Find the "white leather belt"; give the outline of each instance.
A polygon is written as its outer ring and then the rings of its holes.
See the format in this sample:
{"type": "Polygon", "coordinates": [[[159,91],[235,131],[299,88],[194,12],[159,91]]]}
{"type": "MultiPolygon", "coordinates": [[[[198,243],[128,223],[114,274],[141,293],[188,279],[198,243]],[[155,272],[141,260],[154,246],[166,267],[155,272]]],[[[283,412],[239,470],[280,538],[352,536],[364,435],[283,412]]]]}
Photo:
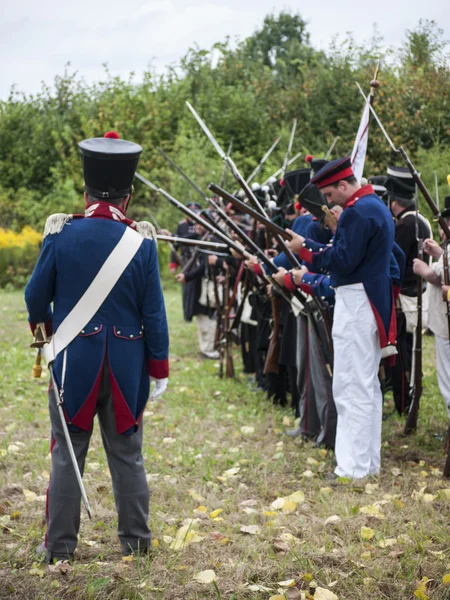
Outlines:
{"type": "Polygon", "coordinates": [[[91,320],[108,296],[120,277],[136,254],[144,239],[140,234],[127,226],[123,235],[112,251],[83,295],[75,306],[65,318],[58,328],[56,332],[44,347],[44,354],[48,365],[53,362],[58,354],[65,349],[91,320]]]}

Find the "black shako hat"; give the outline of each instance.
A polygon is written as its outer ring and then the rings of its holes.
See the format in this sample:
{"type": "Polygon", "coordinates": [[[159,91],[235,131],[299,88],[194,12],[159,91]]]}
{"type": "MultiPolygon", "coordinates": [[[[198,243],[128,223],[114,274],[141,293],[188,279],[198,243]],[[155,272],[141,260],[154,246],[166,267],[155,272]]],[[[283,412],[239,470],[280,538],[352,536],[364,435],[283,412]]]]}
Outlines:
{"type": "Polygon", "coordinates": [[[407,200],[413,200],[416,189],[416,184],[408,168],[404,167],[388,166],[387,171],[388,176],[384,185],[385,185],[388,194],[391,199],[399,198],[407,200]]]}
{"type": "Polygon", "coordinates": [[[315,176],[322,168],[328,164],[328,160],[324,158],[316,158],[309,154],[305,157],[305,162],[306,162],[310,165],[311,173],[311,178],[315,176]]]}
{"type": "Polygon", "coordinates": [[[304,168],[293,171],[287,172],[284,176],[284,184],[289,195],[289,199],[292,201],[296,195],[298,195],[305,186],[309,183],[311,176],[311,170],[308,168],[304,168]]]}
{"type": "Polygon", "coordinates": [[[450,217],[450,196],[446,196],[444,199],[444,209],[441,213],[442,218],[446,218],[450,217]]]}
{"type": "Polygon", "coordinates": [[[127,196],[131,191],[132,183],[142,149],[138,144],[125,140],[112,137],[86,139],[79,144],[84,174],[84,189],[90,196],[102,200],[117,199],[127,196]]]}

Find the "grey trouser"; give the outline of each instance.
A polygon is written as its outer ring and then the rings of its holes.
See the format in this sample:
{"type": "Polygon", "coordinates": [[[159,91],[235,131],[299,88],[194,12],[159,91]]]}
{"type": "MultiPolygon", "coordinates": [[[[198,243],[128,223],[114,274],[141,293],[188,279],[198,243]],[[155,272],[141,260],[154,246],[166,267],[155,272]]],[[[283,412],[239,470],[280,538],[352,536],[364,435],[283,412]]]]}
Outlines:
{"type": "MultiPolygon", "coordinates": [[[[151,542],[151,533],[147,525],[150,495],[143,462],[142,451],[143,428],[142,423],[137,432],[129,436],[121,435],[117,433],[107,362],[105,359],[97,405],[97,412],[103,444],[105,450],[112,479],[112,485],[118,517],[118,532],[123,554],[148,547],[151,542]]],[[[65,439],[53,389],[49,393],[49,408],[51,424],[52,450],[52,467],[48,493],[46,517],[47,521],[46,546],[48,551],[57,554],[72,554],[76,547],[80,523],[81,495],[65,439]]],[[[83,472],[92,431],[70,432],[70,435],[81,473],[83,472]]]]}
{"type": "MultiPolygon", "coordinates": [[[[300,397],[299,407],[300,429],[303,435],[309,438],[316,438],[318,443],[333,449],[335,440],[337,417],[332,391],[332,380],[331,375],[325,364],[331,360],[326,357],[319,338],[318,327],[323,327],[323,323],[315,321],[312,314],[298,316],[297,323],[298,330],[297,339],[297,358],[299,367],[298,376],[298,382],[300,397]]],[[[321,331],[322,337],[325,332],[321,331]]]]}

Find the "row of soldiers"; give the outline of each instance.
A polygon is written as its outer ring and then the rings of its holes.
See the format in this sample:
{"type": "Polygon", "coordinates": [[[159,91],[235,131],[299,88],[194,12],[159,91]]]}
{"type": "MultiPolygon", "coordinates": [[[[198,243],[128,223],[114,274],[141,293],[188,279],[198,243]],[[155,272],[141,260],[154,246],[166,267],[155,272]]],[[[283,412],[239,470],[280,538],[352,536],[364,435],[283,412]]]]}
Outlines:
{"type": "MultiPolygon", "coordinates": [[[[330,162],[308,156],[306,168],[286,173],[283,179],[264,186],[252,185],[253,192],[263,205],[270,209],[272,222],[282,226],[296,243],[300,238],[299,263],[294,270],[279,238],[258,221],[249,217],[239,199],[223,207],[228,216],[273,262],[277,270],[272,273],[256,253],[245,258],[233,251],[229,254],[178,245],[182,253],[172,252],[170,268],[182,286],[184,318],[189,322],[196,315],[201,354],[205,357],[228,360],[229,345],[238,337],[241,347],[244,372],[255,375],[256,389],[263,389],[274,402],[286,407],[288,394],[300,426],[287,434],[302,437],[337,452],[336,476],[362,477],[378,472],[381,438],[382,392],[392,389],[396,409],[399,415],[407,415],[414,396],[415,370],[421,370],[421,364],[414,364],[419,288],[422,296],[422,327],[430,329],[437,337],[439,384],[450,415],[448,367],[450,355],[444,303],[441,298],[442,260],[432,265],[432,259],[441,257],[442,249],[434,240],[430,223],[418,210],[416,184],[407,168],[389,166],[385,176],[374,176],[361,186],[355,181],[349,158],[330,162]],[[363,198],[371,201],[353,227],[342,221],[349,230],[336,265],[322,263],[328,250],[334,248],[340,220],[363,198]],[[345,311],[334,312],[339,287],[349,295],[344,301],[345,311]],[[225,330],[235,335],[224,335],[223,319],[227,312],[232,315],[234,326],[228,323],[225,330]],[[216,292],[212,297],[204,293],[209,281],[216,292]],[[373,354],[372,367],[367,365],[367,348],[373,354]],[[299,290],[303,296],[301,303],[294,296],[299,290]],[[341,182],[345,184],[345,191],[338,190],[341,182]]],[[[189,217],[178,224],[175,235],[182,238],[219,240],[203,227],[200,220],[192,221],[189,217]]],[[[188,207],[232,239],[239,239],[224,218],[214,210],[202,210],[200,204],[192,203],[188,207]]],[[[446,197],[443,218],[450,217],[450,197],[446,197]]]]}
{"type": "MultiPolygon", "coordinates": [[[[185,319],[198,318],[200,347],[205,358],[220,358],[226,375],[233,376],[231,345],[239,340],[246,372],[256,374],[256,381],[277,402],[285,405],[288,389],[300,421],[299,434],[335,450],[337,466],[334,475],[358,478],[379,472],[380,465],[382,402],[379,360],[399,361],[391,371],[398,412],[407,410],[411,354],[409,315],[415,294],[420,298],[422,286],[414,287],[414,273],[430,283],[430,329],[435,333],[439,383],[448,407],[450,350],[442,295],[449,301],[447,252],[431,239],[429,226],[414,209],[413,186],[405,170],[391,168],[386,181],[360,184],[355,177],[349,157],[319,164],[311,158],[309,168],[285,174],[284,179],[261,189],[259,200],[243,181],[239,183],[257,210],[215,185],[209,186],[224,202],[211,201],[212,211],[191,210],[136,172],[142,148],[110,131],[103,137],[79,142],[84,177],[84,213],[69,215],[57,213],[47,220],[41,254],[25,291],[29,322],[38,350],[34,372],[39,377],[42,352],[50,370],[49,403],[52,471],[47,492],[45,538],[37,553],[46,561],[72,559],[78,540],[81,497],[91,517],[82,477],[96,415],[108,461],[118,516],[118,535],[124,556],[151,550],[151,532],[148,526],[149,492],[142,455],[144,410],[148,399],[160,397],[167,389],[169,373],[169,335],[157,260],[156,231],[149,222],[135,222],[127,216],[135,177],[182,210],[189,218],[178,230],[179,237],[169,240],[163,231],[158,238],[177,243],[182,257],[173,256],[178,281],[182,284],[185,319]],[[427,255],[439,260],[431,264],[416,257],[421,236],[427,255]],[[197,247],[190,255],[182,248],[193,244],[197,247]],[[381,197],[388,194],[391,211],[381,197]],[[275,213],[268,220],[266,208],[275,213]]],[[[450,204],[446,198],[445,211],[437,216],[449,240],[450,204]]]]}

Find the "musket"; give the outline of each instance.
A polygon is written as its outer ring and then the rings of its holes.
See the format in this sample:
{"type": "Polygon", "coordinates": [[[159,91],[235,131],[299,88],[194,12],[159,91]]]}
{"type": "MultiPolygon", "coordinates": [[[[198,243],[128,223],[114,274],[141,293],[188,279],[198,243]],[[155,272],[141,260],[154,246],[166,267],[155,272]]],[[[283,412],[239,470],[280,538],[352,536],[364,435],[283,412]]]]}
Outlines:
{"type": "MultiPolygon", "coordinates": [[[[292,239],[291,235],[281,228],[273,223],[227,192],[214,184],[209,184],[208,188],[222,197],[244,212],[251,215],[254,219],[262,224],[274,233],[278,242],[293,266],[297,267],[301,265],[286,244],[285,239],[292,239]]],[[[333,348],[331,330],[331,322],[328,310],[319,297],[312,296],[313,301],[322,316],[324,322],[328,343],[331,349],[333,348]]],[[[278,269],[268,258],[261,249],[255,245],[257,249],[257,253],[269,268],[272,274],[278,269]]],[[[307,302],[307,298],[298,290],[293,294],[303,305],[307,302]]]]}
{"type": "MultiPolygon", "coordinates": [[[[78,484],[89,519],[92,519],[90,506],[83,482],[81,474],[68,429],[63,409],[64,400],[63,393],[63,389],[59,390],[54,374],[53,367],[53,363],[49,363],[48,368],[50,372],[52,385],[64,435],[78,484]]],[[[30,346],[38,349],[38,355],[35,366],[33,369],[33,377],[41,377],[42,369],[40,365],[43,346],[50,341],[46,334],[45,325],[43,322],[36,325],[35,336],[35,340],[30,346]]]]}
{"type": "Polygon", "coordinates": [[[340,138],[340,136],[336,136],[333,141],[324,158],[326,161],[330,157],[333,150],[337,142],[340,138]]]}
{"type": "MultiPolygon", "coordinates": [[[[247,245],[268,268],[271,275],[272,275],[278,271],[278,267],[273,262],[255,242],[255,241],[246,234],[217,204],[214,200],[209,199],[210,204],[213,206],[219,216],[240,239],[243,243],[247,245]]],[[[269,275],[270,281],[277,289],[280,295],[288,302],[290,302],[290,300],[284,289],[269,275]]],[[[297,299],[303,304],[308,300],[303,296],[297,299]]]]}
{"type": "Polygon", "coordinates": [[[218,242],[198,240],[190,238],[185,238],[173,236],[169,236],[161,234],[157,234],[157,239],[161,241],[167,242],[171,242],[187,246],[191,246],[205,249],[209,249],[226,250],[228,245],[218,242]]]}
{"type": "Polygon", "coordinates": [[[225,372],[227,378],[234,378],[234,368],[231,350],[231,343],[229,327],[229,318],[231,307],[229,292],[230,284],[230,272],[228,268],[225,275],[224,290],[224,326],[225,360],[225,372]]]}
{"type": "MultiPolygon", "coordinates": [[[[225,160],[224,162],[222,172],[220,180],[221,181],[221,185],[224,185],[226,180],[227,166],[227,164],[225,160]]],[[[227,156],[231,156],[231,152],[233,144],[233,139],[231,139],[227,151],[227,156]]]]}
{"type": "MultiPolygon", "coordinates": [[[[272,178],[276,178],[280,175],[282,171],[282,167],[279,169],[272,175],[260,185],[264,185],[268,183],[272,178]]],[[[303,152],[298,152],[293,158],[289,160],[288,165],[289,166],[295,162],[299,158],[303,155],[303,152]]]]}
{"type": "MultiPolygon", "coordinates": [[[[419,174],[413,165],[408,155],[403,147],[396,148],[374,109],[369,102],[369,108],[373,116],[377,122],[389,145],[394,152],[401,155],[417,186],[421,192],[439,224],[444,232],[447,239],[450,239],[450,230],[445,219],[442,216],[439,210],[422,180],[419,174]]],[[[363,97],[367,100],[366,96],[358,83],[356,82],[358,88],[363,97]]]]}
{"type": "Polygon", "coordinates": [[[207,196],[184,172],[165,152],[162,148],[158,147],[156,148],[160,153],[171,165],[191,186],[203,200],[208,200],[207,196]]]}
{"type": "MultiPolygon", "coordinates": [[[[414,336],[414,371],[412,375],[413,379],[411,390],[411,404],[408,413],[404,429],[404,434],[408,435],[416,431],[421,397],[423,389],[422,374],[422,294],[423,290],[422,287],[423,283],[421,275],[417,275],[417,321],[414,336]]],[[[416,224],[416,238],[418,246],[418,258],[423,261],[423,241],[419,236],[418,198],[416,194],[416,224]]]]}
{"type": "Polygon", "coordinates": [[[211,191],[225,200],[246,214],[247,214],[266,227],[272,233],[281,237],[287,240],[291,240],[292,236],[283,229],[271,221],[266,217],[225,190],[214,184],[210,183],[208,187],[211,191]]]}
{"type": "Polygon", "coordinates": [[[208,138],[211,142],[221,158],[227,163],[233,175],[248,198],[256,209],[263,214],[266,214],[263,208],[253,192],[242,176],[234,162],[229,156],[227,156],[204,122],[189,102],[186,101],[187,106],[208,138]]]}
{"type": "Polygon", "coordinates": [[[295,134],[297,122],[297,119],[294,119],[290,137],[287,151],[284,160],[281,174],[283,178],[286,172],[289,160],[290,154],[292,150],[293,141],[295,134]]]}
{"type": "Polygon", "coordinates": [[[242,247],[231,240],[223,233],[212,225],[207,221],[176,199],[163,189],[158,187],[140,174],[136,173],[135,177],[153,190],[164,196],[172,205],[176,207],[189,217],[193,221],[199,224],[224,242],[229,247],[236,251],[238,254],[246,259],[250,258],[250,254],[244,249],[242,247]]]}
{"type": "Polygon", "coordinates": [[[245,183],[250,184],[256,176],[261,170],[264,164],[278,144],[281,138],[278,137],[274,142],[269,149],[265,154],[260,161],[257,166],[248,178],[247,179],[245,183]]]}

